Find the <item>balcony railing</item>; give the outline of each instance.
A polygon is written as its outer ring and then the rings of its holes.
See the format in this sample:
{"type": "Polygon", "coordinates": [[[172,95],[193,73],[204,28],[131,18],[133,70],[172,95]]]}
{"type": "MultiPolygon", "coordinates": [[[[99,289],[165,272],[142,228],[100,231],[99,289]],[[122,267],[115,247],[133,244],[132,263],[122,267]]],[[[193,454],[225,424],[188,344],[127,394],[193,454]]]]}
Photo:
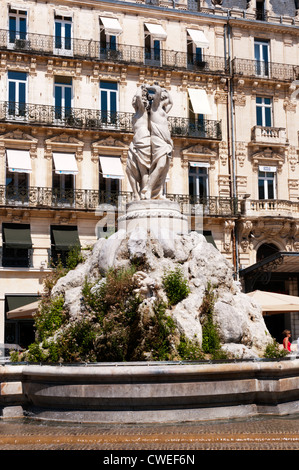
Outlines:
{"type": "MultiPolygon", "coordinates": [[[[0,102],[0,122],[46,126],[52,127],[75,128],[87,130],[104,130],[133,133],[132,120],[133,113],[100,111],[96,110],[76,108],[62,108],[54,106],[35,104],[30,104],[10,102],[0,102]]],[[[173,136],[182,137],[190,137],[202,139],[221,140],[221,121],[205,120],[196,122],[187,118],[169,117],[168,120],[171,132],[173,136]]]]}
{"type": "MultiPolygon", "coordinates": [[[[118,211],[124,211],[126,203],[132,201],[133,197],[133,193],[129,192],[109,192],[98,190],[71,189],[62,191],[58,189],[46,187],[28,187],[12,188],[4,185],[0,185],[0,206],[15,206],[25,208],[65,209],[64,208],[79,210],[93,210],[93,211],[109,209],[113,206],[118,211]]],[[[193,214],[196,205],[201,204],[203,209],[203,215],[207,215],[216,216],[235,215],[240,212],[240,202],[231,198],[217,197],[201,197],[178,194],[166,194],[166,198],[172,201],[179,203],[183,212],[193,214]]]]}
{"type": "Polygon", "coordinates": [[[173,117],[169,117],[168,121],[171,127],[171,132],[174,137],[181,137],[199,138],[215,140],[221,140],[222,138],[221,121],[209,120],[205,120],[207,119],[197,121],[185,118],[173,117]]]}
{"type": "Polygon", "coordinates": [[[284,145],[288,144],[288,141],[286,132],[286,128],[280,128],[260,126],[255,126],[252,130],[252,141],[256,143],[262,144],[273,145],[284,145]]]}
{"type": "Polygon", "coordinates": [[[235,58],[232,62],[232,67],[234,75],[242,75],[247,77],[269,79],[283,81],[291,81],[295,80],[299,78],[299,66],[297,65],[286,64],[252,60],[235,58]]]}
{"type": "Polygon", "coordinates": [[[242,207],[242,213],[249,215],[253,214],[266,215],[279,215],[298,216],[299,212],[299,203],[295,201],[286,200],[272,199],[263,200],[247,200],[242,207]]]}
{"type": "Polygon", "coordinates": [[[132,117],[133,113],[119,112],[113,112],[76,108],[63,108],[55,106],[35,104],[8,102],[0,102],[0,121],[5,122],[23,123],[27,124],[59,127],[97,130],[102,129],[116,130],[124,132],[132,132],[132,117]]]}
{"type": "Polygon", "coordinates": [[[0,49],[3,50],[41,54],[51,56],[71,57],[81,59],[87,59],[129,64],[146,65],[150,66],[192,70],[204,73],[221,74],[227,74],[229,69],[228,64],[224,57],[210,56],[206,56],[198,62],[197,55],[191,56],[185,52],[149,49],[139,46],[119,44],[115,48],[103,47],[99,41],[72,38],[67,40],[67,44],[62,47],[63,43],[59,37],[30,33],[22,33],[24,37],[21,39],[11,35],[9,31],[5,30],[0,30],[0,49]]]}

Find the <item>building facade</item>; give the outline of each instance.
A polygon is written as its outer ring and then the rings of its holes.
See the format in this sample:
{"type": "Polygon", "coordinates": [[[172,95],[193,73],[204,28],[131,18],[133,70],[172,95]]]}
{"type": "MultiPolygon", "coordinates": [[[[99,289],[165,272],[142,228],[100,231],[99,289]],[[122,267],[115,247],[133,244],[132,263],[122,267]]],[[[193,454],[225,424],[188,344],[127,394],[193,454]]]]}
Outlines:
{"type": "MultiPolygon", "coordinates": [[[[79,243],[83,249],[117,228],[117,217],[133,195],[125,173],[127,154],[132,137],[132,99],[138,86],[157,82],[171,93],[174,104],[168,118],[174,144],[174,149],[165,189],[166,197],[179,202],[189,217],[190,230],[197,229],[197,204],[203,207],[203,231],[233,265],[236,278],[242,281],[245,289],[263,288],[298,295],[298,269],[289,263],[286,254],[299,254],[299,170],[298,166],[299,134],[299,7],[297,1],[255,0],[192,0],[114,1],[94,0],[80,1],[3,0],[0,21],[0,220],[1,225],[0,296],[0,343],[15,343],[27,346],[33,335],[32,320],[9,317],[6,312],[34,301],[42,290],[43,279],[58,256],[64,258],[69,249],[79,243]]],[[[289,325],[299,334],[295,313],[276,322],[278,326],[289,325]]]]}

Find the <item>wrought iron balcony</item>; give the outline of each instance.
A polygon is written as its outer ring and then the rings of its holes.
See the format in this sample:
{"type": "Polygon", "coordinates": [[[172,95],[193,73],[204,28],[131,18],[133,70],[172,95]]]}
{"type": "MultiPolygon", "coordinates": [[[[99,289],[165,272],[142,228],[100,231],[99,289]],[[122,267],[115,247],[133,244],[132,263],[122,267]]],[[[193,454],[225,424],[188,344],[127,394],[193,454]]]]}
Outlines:
{"type": "Polygon", "coordinates": [[[259,78],[263,79],[267,79],[283,81],[291,81],[295,80],[299,78],[299,66],[297,65],[285,64],[262,61],[243,59],[235,58],[232,62],[232,69],[234,75],[250,77],[257,79],[259,78]]]}
{"type": "Polygon", "coordinates": [[[162,67],[174,69],[186,69],[202,73],[213,74],[227,74],[229,70],[228,64],[224,57],[210,56],[204,56],[202,60],[198,60],[197,56],[185,52],[149,49],[143,47],[131,45],[118,44],[115,48],[105,47],[98,41],[72,38],[62,47],[63,43],[59,37],[32,33],[22,33],[22,38],[18,38],[15,32],[10,32],[6,30],[0,30],[0,49],[5,50],[52,56],[71,57],[81,59],[87,59],[129,64],[146,65],[156,67],[162,67]]]}
{"type": "Polygon", "coordinates": [[[106,129],[127,132],[132,132],[132,117],[133,113],[119,112],[113,112],[76,108],[65,108],[54,106],[35,104],[8,102],[0,102],[0,122],[7,122],[20,123],[53,127],[76,128],[90,130],[102,130],[106,129]]]}
{"type": "Polygon", "coordinates": [[[191,119],[175,117],[169,117],[168,120],[170,124],[172,136],[177,137],[186,137],[203,139],[220,140],[222,139],[221,121],[209,120],[204,119],[197,121],[191,119]]]}
{"type": "Polygon", "coordinates": [[[182,211],[188,213],[188,205],[190,208],[190,215],[196,214],[196,206],[201,205],[202,207],[202,212],[203,216],[237,216],[241,211],[241,207],[240,203],[237,198],[228,198],[215,196],[211,196],[205,197],[180,194],[166,194],[166,198],[179,203],[182,211]]]}
{"type": "MultiPolygon", "coordinates": [[[[9,102],[0,102],[0,122],[4,122],[54,127],[73,128],[88,130],[104,130],[133,133],[132,120],[133,113],[121,112],[113,112],[76,108],[64,108],[46,105],[9,102]]],[[[221,140],[221,121],[204,120],[198,122],[186,118],[168,117],[169,126],[173,136],[182,137],[189,137],[201,139],[221,140]]]]}
{"type": "MultiPolygon", "coordinates": [[[[58,209],[89,210],[95,211],[108,209],[114,207],[116,211],[123,211],[125,208],[125,204],[133,199],[133,193],[129,192],[109,192],[98,190],[71,189],[62,191],[58,189],[46,187],[11,187],[0,184],[0,206],[10,206],[21,207],[25,209],[32,208],[58,209]]],[[[237,215],[240,211],[240,202],[231,198],[217,197],[201,197],[179,194],[166,194],[166,198],[180,204],[182,210],[186,213],[189,211],[191,216],[194,212],[195,208],[198,204],[202,205],[204,215],[209,216],[230,216],[237,215]]]]}

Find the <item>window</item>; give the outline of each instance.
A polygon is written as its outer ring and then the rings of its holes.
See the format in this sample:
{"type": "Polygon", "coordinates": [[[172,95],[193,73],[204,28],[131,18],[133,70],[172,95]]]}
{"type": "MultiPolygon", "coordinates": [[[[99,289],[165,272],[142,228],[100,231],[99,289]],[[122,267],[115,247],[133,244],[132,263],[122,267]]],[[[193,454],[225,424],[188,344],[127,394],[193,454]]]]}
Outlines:
{"type": "Polygon", "coordinates": [[[112,59],[116,59],[120,57],[120,53],[117,49],[117,36],[121,35],[122,30],[117,19],[113,18],[106,18],[102,17],[104,18],[100,18],[100,58],[106,59],[107,58],[112,59]]]}
{"type": "Polygon", "coordinates": [[[205,65],[203,58],[203,49],[209,47],[209,42],[203,32],[199,30],[187,29],[187,66],[193,68],[193,66],[202,67],[205,65]]]}
{"type": "Polygon", "coordinates": [[[116,123],[117,118],[118,104],[118,86],[116,82],[100,81],[100,106],[102,122],[111,124],[116,123]]]}
{"type": "Polygon", "coordinates": [[[208,185],[208,172],[209,164],[207,163],[193,162],[189,162],[189,195],[192,196],[196,199],[205,199],[209,196],[208,185]]]}
{"type": "Polygon", "coordinates": [[[254,45],[254,50],[256,65],[256,75],[261,76],[269,76],[269,41],[255,40],[254,45]]]}
{"type": "Polygon", "coordinates": [[[276,167],[267,167],[259,166],[258,181],[259,199],[263,200],[264,199],[276,199],[276,167]]]}
{"type": "Polygon", "coordinates": [[[55,119],[66,119],[71,117],[72,101],[72,77],[58,76],[55,79],[54,91],[55,109],[55,119]]]}
{"type": "Polygon", "coordinates": [[[202,48],[196,47],[195,43],[188,37],[187,46],[187,62],[188,66],[199,66],[203,65],[203,57],[202,48]]]}
{"type": "Polygon", "coordinates": [[[19,48],[20,46],[22,49],[22,43],[25,47],[26,44],[27,30],[27,11],[22,11],[10,9],[9,14],[9,44],[14,45],[19,48]]]}
{"type": "Polygon", "coordinates": [[[2,267],[23,267],[28,268],[31,263],[31,252],[32,244],[30,230],[30,225],[24,224],[19,224],[3,223],[2,228],[3,243],[2,262],[2,267]]]}
{"type": "Polygon", "coordinates": [[[80,248],[80,243],[77,226],[63,226],[51,226],[51,261],[55,266],[61,260],[62,265],[66,267],[69,252],[76,247],[80,248]]]}
{"type": "MultiPolygon", "coordinates": [[[[124,177],[122,165],[120,157],[116,156],[100,156],[99,159],[100,164],[99,179],[100,200],[105,200],[105,202],[110,202],[114,197],[118,195],[121,190],[121,181],[124,177]]],[[[117,199],[114,199],[115,204],[117,199]]]]}
{"type": "Polygon", "coordinates": [[[28,202],[29,196],[28,188],[29,186],[29,173],[31,173],[31,163],[30,158],[29,151],[8,149],[6,151],[6,199],[8,203],[24,203],[28,202]]]}
{"type": "Polygon", "coordinates": [[[265,16],[265,1],[263,0],[256,0],[256,19],[260,21],[265,21],[266,17],[265,16]]]}
{"type": "Polygon", "coordinates": [[[145,29],[144,34],[145,34],[144,38],[145,56],[145,64],[150,65],[157,66],[161,66],[161,41],[165,40],[167,36],[164,30],[161,25],[156,24],[152,23],[147,23],[144,25],[145,29]]]}
{"type": "Polygon", "coordinates": [[[58,205],[69,206],[73,204],[75,199],[75,176],[78,172],[77,162],[76,161],[75,154],[67,153],[61,153],[53,152],[53,176],[52,180],[53,198],[58,205]]]}
{"type": "Polygon", "coordinates": [[[67,55],[72,55],[72,18],[68,17],[56,16],[55,19],[55,39],[54,50],[56,54],[67,55]]]}
{"type": "Polygon", "coordinates": [[[32,312],[29,316],[22,314],[11,319],[7,317],[7,313],[23,307],[31,305],[39,300],[38,294],[9,294],[5,296],[5,312],[6,316],[5,329],[5,343],[12,344],[16,344],[25,349],[34,342],[35,338],[34,321],[33,323],[32,312]]]}
{"type": "Polygon", "coordinates": [[[8,115],[16,117],[25,117],[26,103],[27,74],[23,72],[18,72],[8,71],[8,115]]]}
{"type": "Polygon", "coordinates": [[[272,127],[272,99],[270,98],[260,97],[256,97],[256,124],[259,126],[268,127],[272,127]]]}

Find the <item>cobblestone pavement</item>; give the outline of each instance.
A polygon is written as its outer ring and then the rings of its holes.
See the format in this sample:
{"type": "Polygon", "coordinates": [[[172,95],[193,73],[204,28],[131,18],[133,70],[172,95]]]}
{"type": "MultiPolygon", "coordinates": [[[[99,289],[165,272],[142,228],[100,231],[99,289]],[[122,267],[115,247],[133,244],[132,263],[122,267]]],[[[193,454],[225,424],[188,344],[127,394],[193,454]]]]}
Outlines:
{"type": "Polygon", "coordinates": [[[299,450],[299,416],[294,417],[260,418],[241,420],[211,422],[146,425],[140,425],[76,424],[40,421],[34,421],[30,419],[0,420],[0,450],[91,450],[130,451],[145,450],[159,451],[222,450],[299,450]]]}

